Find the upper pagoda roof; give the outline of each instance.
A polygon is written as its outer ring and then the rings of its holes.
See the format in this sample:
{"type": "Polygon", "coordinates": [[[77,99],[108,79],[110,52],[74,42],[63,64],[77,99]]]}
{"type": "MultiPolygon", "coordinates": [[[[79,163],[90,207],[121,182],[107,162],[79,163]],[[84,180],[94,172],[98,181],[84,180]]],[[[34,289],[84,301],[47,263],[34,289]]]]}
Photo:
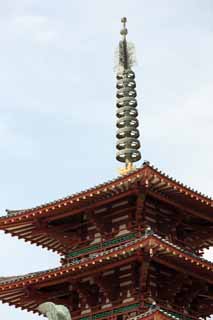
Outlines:
{"type": "MultiPolygon", "coordinates": [[[[130,189],[131,186],[142,178],[146,178],[145,182],[146,186],[151,188],[151,189],[169,197],[175,196],[179,200],[191,200],[199,205],[211,208],[213,208],[213,198],[191,188],[158,169],[146,161],[141,167],[134,170],[130,173],[125,175],[119,176],[116,178],[103,183],[96,186],[54,201],[48,202],[41,205],[25,209],[12,210],[6,209],[7,215],[1,216],[0,220],[8,219],[12,224],[17,219],[19,220],[20,217],[28,214],[32,217],[43,214],[47,215],[52,214],[62,207],[70,206],[70,207],[77,203],[79,204],[83,203],[90,198],[99,201],[103,194],[107,195],[111,195],[115,189],[130,189]]],[[[212,213],[212,209],[208,212],[212,213]]]]}
{"type": "Polygon", "coordinates": [[[11,211],[7,209],[7,215],[0,217],[0,230],[4,230],[7,233],[37,244],[60,253],[67,253],[60,238],[56,238],[49,232],[42,231],[41,220],[45,219],[49,221],[57,220],[72,216],[90,209],[94,209],[110,203],[115,202],[125,196],[137,193],[140,188],[146,190],[147,194],[175,206],[186,213],[213,223],[213,199],[196,191],[183,184],[154,167],[145,161],[142,167],[133,171],[129,174],[125,175],[96,186],[87,190],[71,195],[61,199],[28,209],[11,211]]]}

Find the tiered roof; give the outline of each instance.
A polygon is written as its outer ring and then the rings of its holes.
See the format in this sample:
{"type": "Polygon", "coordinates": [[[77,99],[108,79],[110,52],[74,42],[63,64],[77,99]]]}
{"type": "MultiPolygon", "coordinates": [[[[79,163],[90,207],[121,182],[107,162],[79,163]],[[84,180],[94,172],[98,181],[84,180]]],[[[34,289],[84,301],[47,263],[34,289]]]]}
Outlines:
{"type": "Polygon", "coordinates": [[[126,18],[123,18],[122,40],[119,44],[119,66],[117,76],[117,152],[117,159],[127,165],[122,172],[131,172],[112,180],[76,194],[32,208],[20,210],[7,210],[7,215],[0,217],[0,230],[59,253],[64,256],[60,267],[24,275],[0,278],[0,301],[38,314],[38,304],[48,301],[66,305],[70,310],[75,320],[106,319],[124,314],[130,316],[129,320],[166,320],[175,319],[196,320],[201,316],[209,316],[213,311],[213,263],[201,258],[201,250],[213,245],[213,200],[181,183],[145,162],[141,168],[133,170],[132,163],[141,158],[137,115],[136,86],[134,73],[131,69],[133,63],[132,48],[126,40],[126,18]],[[157,303],[153,303],[155,297],[157,303]]]}
{"type": "Polygon", "coordinates": [[[178,320],[183,319],[188,320],[193,319],[186,316],[184,318],[183,314],[176,313],[172,312],[168,312],[168,311],[163,309],[158,306],[150,306],[149,310],[148,311],[133,317],[130,317],[128,320],[168,320],[173,319],[178,320]]]}
{"type": "MultiPolygon", "coordinates": [[[[60,235],[56,238],[53,227],[46,229],[40,222],[43,218],[49,222],[55,220],[80,214],[83,210],[94,209],[108,203],[137,192],[139,187],[146,189],[147,194],[153,196],[161,201],[173,205],[178,209],[183,211],[185,215],[191,215],[202,219],[213,224],[213,199],[202,194],[177,181],[166,174],[155,168],[146,161],[142,167],[124,176],[120,176],[115,179],[99,185],[95,187],[67,197],[32,208],[28,209],[11,211],[9,209],[7,216],[0,217],[0,229],[14,236],[47,248],[62,254],[67,253],[67,251],[64,247],[64,237],[60,235]]],[[[213,240],[210,234],[210,239],[205,238],[198,244],[202,247],[208,247],[213,245],[213,240]]]]}
{"type": "MultiPolygon", "coordinates": [[[[153,233],[151,230],[146,233],[140,235],[135,235],[135,239],[127,241],[109,250],[102,250],[97,252],[96,256],[92,255],[85,255],[78,259],[59,267],[41,272],[32,273],[21,276],[0,278],[0,298],[3,302],[8,303],[27,310],[37,312],[38,301],[38,297],[33,295],[26,299],[27,289],[28,287],[32,289],[34,287],[38,288],[51,286],[57,283],[65,283],[68,278],[71,283],[87,275],[90,276],[100,270],[102,272],[113,268],[118,265],[122,265],[128,261],[135,261],[139,257],[137,253],[141,250],[148,252],[152,260],[157,263],[184,273],[199,280],[201,280],[213,287],[213,264],[208,261],[188,252],[153,233]]],[[[209,303],[213,303],[210,298],[209,303]]]]}

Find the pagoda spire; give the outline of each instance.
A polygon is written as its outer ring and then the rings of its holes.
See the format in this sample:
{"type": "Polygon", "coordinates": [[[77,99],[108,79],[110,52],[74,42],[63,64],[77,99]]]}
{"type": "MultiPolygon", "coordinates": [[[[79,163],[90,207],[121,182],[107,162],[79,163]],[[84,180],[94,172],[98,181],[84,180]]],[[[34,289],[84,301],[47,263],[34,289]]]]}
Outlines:
{"type": "Polygon", "coordinates": [[[127,20],[124,16],[121,20],[123,26],[120,32],[122,38],[119,43],[118,57],[117,74],[117,95],[116,93],[117,101],[116,103],[117,109],[116,115],[117,117],[116,127],[118,128],[116,135],[117,140],[116,147],[117,150],[116,155],[116,159],[121,162],[125,163],[125,167],[120,170],[120,174],[125,174],[133,170],[133,163],[141,159],[139,135],[139,131],[138,129],[139,123],[137,117],[138,116],[136,95],[137,95],[135,88],[136,88],[135,75],[132,69],[135,61],[134,52],[134,46],[126,40],[127,35],[128,31],[126,27],[127,20]]]}

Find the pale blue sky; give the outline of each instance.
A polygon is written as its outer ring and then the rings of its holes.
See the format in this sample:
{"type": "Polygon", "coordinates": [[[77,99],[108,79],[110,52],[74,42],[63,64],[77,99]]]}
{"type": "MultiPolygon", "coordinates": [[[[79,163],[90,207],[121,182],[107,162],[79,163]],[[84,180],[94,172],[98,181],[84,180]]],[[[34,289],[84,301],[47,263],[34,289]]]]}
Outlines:
{"type": "MultiPolygon", "coordinates": [[[[120,20],[122,16],[128,16],[129,39],[135,43],[138,63],[136,71],[143,160],[149,160],[156,166],[185,183],[207,194],[212,195],[213,173],[212,169],[213,155],[212,128],[213,118],[213,0],[125,0],[108,1],[92,0],[8,0],[0,2],[0,133],[0,206],[2,215],[6,208],[15,209],[29,207],[62,197],[110,179],[116,176],[119,165],[115,160],[115,95],[114,52],[119,40],[120,20]]],[[[54,254],[0,233],[0,276],[19,274],[48,268],[58,264],[58,257],[54,254]]],[[[0,304],[0,317],[5,320],[37,320],[37,316],[0,304]]]]}

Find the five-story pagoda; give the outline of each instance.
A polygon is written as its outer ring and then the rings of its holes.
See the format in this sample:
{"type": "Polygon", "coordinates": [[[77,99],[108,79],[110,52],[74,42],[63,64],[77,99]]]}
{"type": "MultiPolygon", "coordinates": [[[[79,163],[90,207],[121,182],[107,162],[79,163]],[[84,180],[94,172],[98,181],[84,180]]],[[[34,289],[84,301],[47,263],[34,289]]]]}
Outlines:
{"type": "Polygon", "coordinates": [[[192,319],[205,318],[213,313],[213,264],[202,258],[203,250],[213,245],[213,200],[191,189],[158,170],[145,161],[139,169],[133,168],[133,163],[141,159],[138,125],[135,75],[132,69],[134,60],[132,47],[127,41],[126,17],[123,20],[122,38],[119,44],[119,53],[117,79],[117,159],[125,163],[125,168],[121,170],[121,176],[115,179],[74,195],[30,209],[14,211],[8,211],[7,216],[0,217],[0,229],[14,236],[58,252],[61,256],[61,266],[54,269],[14,277],[0,278],[0,301],[33,312],[38,312],[38,305],[46,301],[64,305],[69,308],[73,319],[87,320],[92,319],[163,319],[174,318],[192,319]]]}

